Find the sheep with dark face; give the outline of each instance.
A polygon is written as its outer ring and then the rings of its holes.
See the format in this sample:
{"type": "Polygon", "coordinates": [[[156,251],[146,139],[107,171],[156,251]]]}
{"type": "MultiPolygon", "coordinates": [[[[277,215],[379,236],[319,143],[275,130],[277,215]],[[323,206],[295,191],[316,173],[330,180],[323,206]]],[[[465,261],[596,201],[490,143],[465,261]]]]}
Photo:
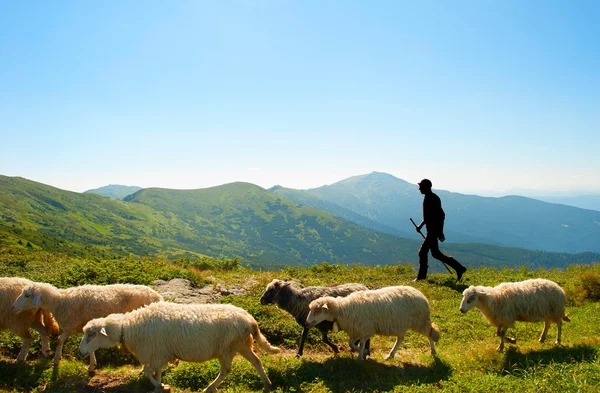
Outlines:
{"type": "MultiPolygon", "coordinates": [[[[310,327],[305,323],[309,312],[309,304],[314,300],[323,296],[342,297],[349,295],[351,293],[369,289],[362,284],[352,283],[339,285],[330,287],[320,286],[312,286],[304,287],[299,283],[292,281],[285,281],[274,279],[267,286],[260,299],[261,305],[275,304],[289,313],[293,316],[298,324],[303,328],[296,357],[302,356],[303,352],[303,347],[310,327]]],[[[322,341],[328,345],[335,353],[339,353],[338,347],[328,339],[328,332],[333,330],[333,322],[328,321],[324,321],[315,325],[322,332],[322,341]]],[[[367,345],[367,355],[368,353],[368,343],[367,345]]]]}

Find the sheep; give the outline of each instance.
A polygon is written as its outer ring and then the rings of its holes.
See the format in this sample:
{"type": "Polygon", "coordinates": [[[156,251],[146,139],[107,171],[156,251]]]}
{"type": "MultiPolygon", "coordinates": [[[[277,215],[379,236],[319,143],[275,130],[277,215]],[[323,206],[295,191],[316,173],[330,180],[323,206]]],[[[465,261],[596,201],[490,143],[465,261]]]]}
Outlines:
{"type": "Polygon", "coordinates": [[[390,359],[394,357],[408,329],[412,329],[428,338],[432,355],[436,355],[435,344],[440,338],[440,332],[436,325],[431,322],[429,302],[421,292],[411,286],[392,286],[373,290],[369,290],[353,293],[345,297],[322,297],[311,302],[306,322],[309,327],[326,320],[332,322],[340,329],[348,334],[350,347],[356,339],[360,340],[358,361],[362,360],[367,339],[376,334],[397,337],[395,344],[385,359],[390,359]]]}
{"type": "Polygon", "coordinates": [[[34,328],[39,333],[41,340],[41,348],[42,354],[46,357],[50,355],[49,336],[54,336],[58,335],[59,328],[51,313],[46,310],[34,308],[16,314],[12,309],[12,304],[19,295],[24,287],[33,283],[30,280],[18,277],[2,277],[0,280],[0,330],[8,329],[18,336],[22,338],[21,348],[15,361],[20,362],[24,362],[28,354],[32,340],[30,328],[34,328]]]}
{"type": "MultiPolygon", "coordinates": [[[[61,329],[61,334],[59,335],[53,362],[57,367],[62,356],[63,345],[69,336],[80,332],[83,327],[89,320],[115,313],[127,312],[154,302],[164,300],[159,293],[144,285],[123,284],[103,285],[85,285],[63,289],[59,289],[48,283],[32,283],[23,288],[22,292],[13,304],[13,310],[20,311],[39,307],[49,311],[54,315],[61,329]]],[[[97,364],[95,354],[91,353],[88,371],[93,371],[97,364]]]]}
{"type": "Polygon", "coordinates": [[[555,282],[544,279],[531,279],[519,282],[504,282],[495,287],[477,286],[471,286],[463,291],[463,296],[460,306],[461,313],[465,313],[475,306],[483,313],[490,323],[497,327],[497,334],[500,338],[499,352],[503,352],[505,340],[515,344],[517,339],[505,336],[507,329],[513,327],[516,321],[529,322],[545,321],[545,325],[538,341],[542,343],[546,340],[548,330],[552,322],[558,325],[556,344],[560,344],[561,340],[562,321],[571,321],[565,313],[566,298],[564,290],[555,282]]]}
{"type": "Polygon", "coordinates": [[[120,344],[133,354],[142,365],[145,376],[151,381],[155,388],[154,393],[169,388],[161,383],[162,370],[169,361],[177,359],[194,362],[201,362],[217,358],[221,366],[219,375],[204,391],[213,392],[231,371],[233,358],[238,353],[248,360],[258,372],[262,380],[264,392],[270,390],[272,385],[263,368],[261,361],[253,351],[253,340],[257,342],[259,347],[267,353],[279,353],[280,349],[271,345],[262,334],[255,319],[245,310],[229,304],[182,304],[167,302],[159,302],[128,313],[111,315],[89,321],[83,328],[84,335],[80,344],[80,353],[84,356],[101,347],[111,347],[120,344]]]}
{"type": "MultiPolygon", "coordinates": [[[[323,296],[346,296],[350,293],[369,289],[365,286],[357,283],[343,284],[331,287],[317,286],[304,287],[299,283],[292,281],[285,281],[274,279],[267,286],[260,299],[261,305],[271,304],[275,304],[285,310],[293,316],[298,324],[303,327],[298,350],[296,356],[298,358],[302,356],[304,344],[310,328],[306,324],[306,318],[308,314],[310,302],[323,296]]],[[[322,337],[322,341],[326,344],[337,354],[339,350],[337,346],[329,340],[328,333],[333,327],[333,323],[329,321],[323,321],[315,325],[321,331],[322,337]]]]}

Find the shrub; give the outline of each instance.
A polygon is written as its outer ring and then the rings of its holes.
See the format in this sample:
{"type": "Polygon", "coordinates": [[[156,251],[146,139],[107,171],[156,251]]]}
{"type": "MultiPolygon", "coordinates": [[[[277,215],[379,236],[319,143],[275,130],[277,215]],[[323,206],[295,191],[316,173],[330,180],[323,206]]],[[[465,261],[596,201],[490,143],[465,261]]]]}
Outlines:
{"type": "Polygon", "coordinates": [[[583,294],[585,300],[597,301],[600,300],[600,274],[596,272],[592,271],[588,271],[583,273],[579,275],[578,280],[582,290],[583,294]]]}
{"type": "Polygon", "coordinates": [[[235,270],[240,267],[240,264],[238,258],[216,258],[206,256],[202,257],[197,257],[193,258],[187,257],[178,259],[175,263],[185,268],[191,268],[199,270],[214,270],[231,271],[235,270]]]}

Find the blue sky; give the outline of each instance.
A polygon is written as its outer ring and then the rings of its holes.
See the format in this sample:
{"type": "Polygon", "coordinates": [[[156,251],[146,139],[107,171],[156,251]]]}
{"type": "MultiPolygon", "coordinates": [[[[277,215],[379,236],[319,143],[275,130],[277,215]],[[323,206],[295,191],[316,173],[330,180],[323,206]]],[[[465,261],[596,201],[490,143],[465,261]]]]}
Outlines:
{"type": "Polygon", "coordinates": [[[218,1],[0,1],[0,174],[27,178],[67,190],[80,191],[111,184],[188,189],[208,187],[236,181],[247,181],[267,188],[277,184],[294,188],[312,188],[376,170],[414,183],[427,176],[437,189],[496,196],[529,189],[538,194],[600,192],[600,3],[593,1],[321,1],[222,0],[218,1]]]}

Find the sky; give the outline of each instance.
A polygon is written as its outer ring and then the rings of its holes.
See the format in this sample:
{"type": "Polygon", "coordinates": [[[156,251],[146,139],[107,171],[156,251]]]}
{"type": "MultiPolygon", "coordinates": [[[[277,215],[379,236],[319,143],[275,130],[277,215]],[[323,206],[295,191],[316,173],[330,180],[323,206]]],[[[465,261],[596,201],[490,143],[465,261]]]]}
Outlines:
{"type": "Polygon", "coordinates": [[[594,0],[462,1],[262,0],[130,1],[0,1],[0,175],[18,176],[78,193],[110,184],[194,190],[242,180],[267,188],[277,185],[300,189],[314,188],[378,170],[413,183],[429,177],[434,188],[482,195],[576,193],[600,193],[600,3],[594,0]]]}

